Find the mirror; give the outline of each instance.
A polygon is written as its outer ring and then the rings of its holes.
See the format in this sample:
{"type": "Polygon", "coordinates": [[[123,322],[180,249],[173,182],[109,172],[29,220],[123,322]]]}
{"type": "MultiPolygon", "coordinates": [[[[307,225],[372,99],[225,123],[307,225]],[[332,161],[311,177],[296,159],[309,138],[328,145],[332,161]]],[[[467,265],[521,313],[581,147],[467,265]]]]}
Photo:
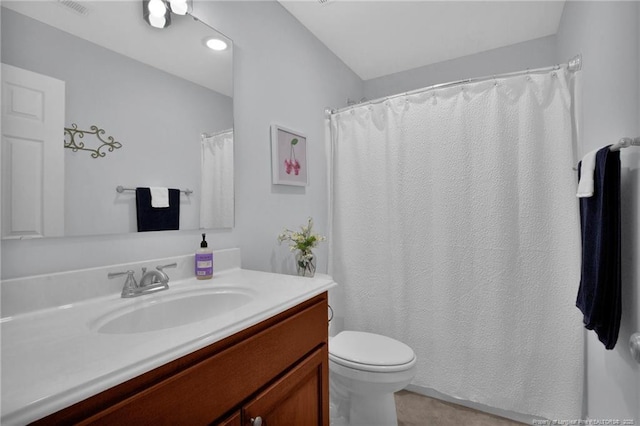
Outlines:
{"type": "MultiPolygon", "coordinates": [[[[14,135],[6,135],[3,114],[2,161],[3,238],[76,236],[138,232],[135,187],[163,187],[180,189],[179,229],[232,228],[234,215],[233,167],[232,41],[192,16],[171,15],[171,25],[163,29],[152,28],[143,20],[142,1],[47,1],[3,1],[1,30],[3,70],[6,64],[64,82],[63,103],[56,110],[64,110],[64,146],[83,143],[86,149],[97,149],[98,153],[69,147],[61,150],[62,172],[53,177],[36,176],[40,171],[22,173],[22,179],[36,180],[36,190],[24,191],[25,186],[3,173],[32,167],[37,156],[27,149],[19,161],[20,151],[9,143],[14,135]],[[62,200],[59,231],[32,231],[14,234],[4,226],[30,227],[19,222],[40,223],[50,221],[48,214],[32,213],[40,201],[32,194],[39,191],[54,200],[62,200]],[[207,48],[204,41],[211,37],[225,40],[228,48],[218,52],[207,48]],[[45,186],[56,182],[62,190],[55,195],[45,186]]],[[[3,92],[10,96],[5,84],[3,71],[3,92]]],[[[8,102],[3,93],[3,106],[8,102]]],[[[60,128],[60,147],[63,141],[60,128]]]]}

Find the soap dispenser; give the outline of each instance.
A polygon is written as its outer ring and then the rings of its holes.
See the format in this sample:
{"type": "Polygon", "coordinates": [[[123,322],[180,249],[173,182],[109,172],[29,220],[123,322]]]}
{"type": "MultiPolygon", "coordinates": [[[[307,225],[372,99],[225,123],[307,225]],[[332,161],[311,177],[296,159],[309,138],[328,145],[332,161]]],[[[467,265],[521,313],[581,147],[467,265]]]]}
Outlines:
{"type": "Polygon", "coordinates": [[[208,248],[208,245],[206,239],[206,234],[202,233],[202,241],[199,248],[196,252],[195,257],[195,272],[196,278],[200,280],[211,279],[213,275],[213,254],[212,249],[208,248]]]}

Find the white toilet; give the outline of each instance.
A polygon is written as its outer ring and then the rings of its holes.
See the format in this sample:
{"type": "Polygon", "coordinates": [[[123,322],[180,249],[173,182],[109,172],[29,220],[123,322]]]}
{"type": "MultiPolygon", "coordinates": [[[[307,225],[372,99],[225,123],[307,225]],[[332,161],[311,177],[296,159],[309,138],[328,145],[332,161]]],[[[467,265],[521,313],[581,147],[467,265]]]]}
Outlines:
{"type": "Polygon", "coordinates": [[[348,425],[353,426],[397,426],[397,420],[395,402],[393,393],[402,389],[409,384],[415,375],[416,367],[416,357],[412,349],[405,344],[389,337],[365,332],[351,331],[344,331],[329,340],[330,389],[332,410],[332,426],[348,425]]]}

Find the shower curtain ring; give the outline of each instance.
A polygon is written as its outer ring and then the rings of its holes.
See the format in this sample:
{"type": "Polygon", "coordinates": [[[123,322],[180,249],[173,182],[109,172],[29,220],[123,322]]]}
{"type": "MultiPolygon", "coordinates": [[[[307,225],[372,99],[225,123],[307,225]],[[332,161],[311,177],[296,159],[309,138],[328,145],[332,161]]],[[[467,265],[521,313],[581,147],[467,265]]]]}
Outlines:
{"type": "Polygon", "coordinates": [[[527,68],[526,71],[526,80],[530,82],[532,81],[532,79],[530,73],[530,68],[527,68]]]}

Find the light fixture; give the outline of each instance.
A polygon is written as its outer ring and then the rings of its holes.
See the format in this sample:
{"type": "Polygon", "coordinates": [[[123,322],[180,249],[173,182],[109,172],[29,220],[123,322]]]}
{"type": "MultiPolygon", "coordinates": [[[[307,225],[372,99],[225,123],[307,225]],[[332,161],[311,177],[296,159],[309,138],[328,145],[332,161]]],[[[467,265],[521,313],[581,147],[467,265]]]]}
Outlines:
{"type": "Polygon", "coordinates": [[[143,16],[145,21],[150,25],[156,28],[163,28],[168,27],[171,23],[171,14],[167,3],[163,0],[143,0],[143,16]]]}
{"type": "Polygon", "coordinates": [[[185,15],[190,12],[192,8],[191,5],[193,0],[170,0],[169,4],[172,12],[179,15],[185,15]]]}
{"type": "Polygon", "coordinates": [[[156,28],[160,28],[161,29],[167,27],[170,23],[164,15],[158,17],[150,14],[148,17],[148,23],[152,26],[156,28]]]}
{"type": "Polygon", "coordinates": [[[220,39],[216,38],[209,38],[205,40],[205,42],[206,46],[213,50],[217,51],[221,51],[226,49],[228,44],[224,41],[220,39]]]}
{"type": "Polygon", "coordinates": [[[165,15],[167,10],[166,5],[163,1],[164,0],[149,0],[147,4],[147,8],[150,15],[157,17],[161,17],[165,15]]]}

